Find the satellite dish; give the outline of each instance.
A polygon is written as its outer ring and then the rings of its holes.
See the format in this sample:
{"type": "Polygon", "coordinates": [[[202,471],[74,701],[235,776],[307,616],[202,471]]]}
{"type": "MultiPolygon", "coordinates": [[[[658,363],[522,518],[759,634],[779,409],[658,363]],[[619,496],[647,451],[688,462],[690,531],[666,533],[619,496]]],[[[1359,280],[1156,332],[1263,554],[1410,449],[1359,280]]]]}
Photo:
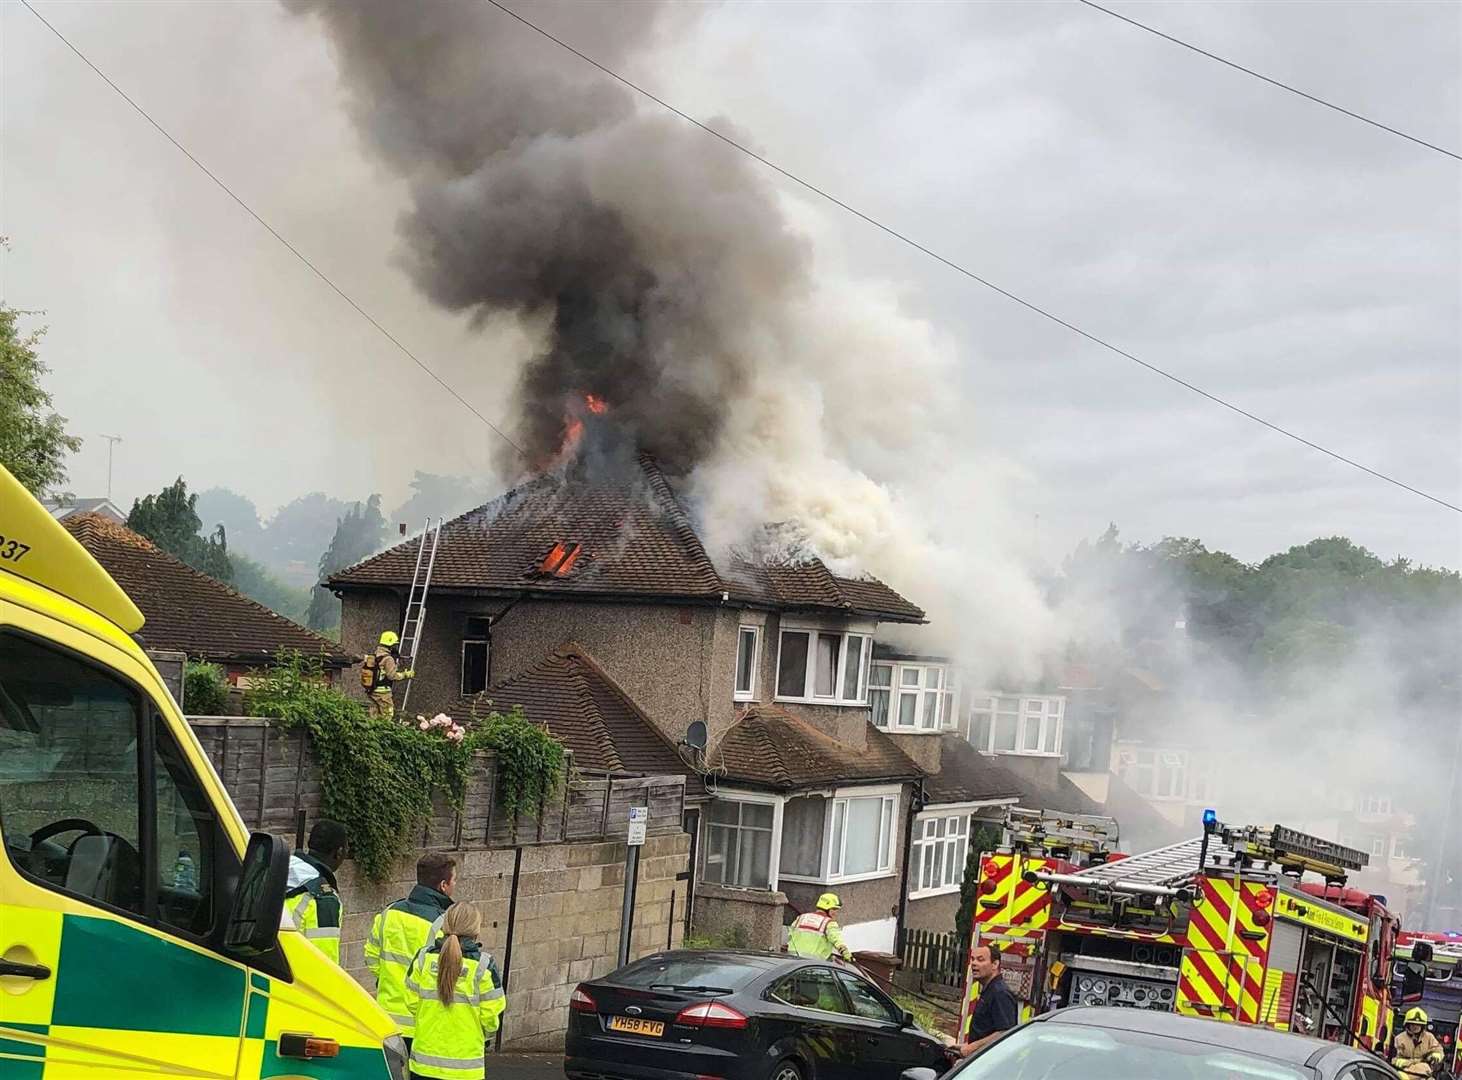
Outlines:
{"type": "Polygon", "coordinates": [[[708,735],[707,726],[703,721],[697,720],[690,723],[688,727],[685,739],[686,744],[696,750],[704,751],[707,745],[708,735]]]}

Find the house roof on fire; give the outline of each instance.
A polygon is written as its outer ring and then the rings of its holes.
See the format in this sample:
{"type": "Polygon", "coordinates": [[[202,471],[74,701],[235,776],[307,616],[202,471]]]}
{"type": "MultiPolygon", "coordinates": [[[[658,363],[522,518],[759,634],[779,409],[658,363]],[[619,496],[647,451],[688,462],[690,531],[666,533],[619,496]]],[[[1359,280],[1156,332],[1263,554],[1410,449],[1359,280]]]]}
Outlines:
{"type": "Polygon", "coordinates": [[[579,644],[568,641],[534,665],[498,683],[483,694],[463,696],[443,711],[460,722],[491,709],[503,710],[519,706],[530,721],[543,726],[571,752],[577,769],[636,775],[687,775],[687,796],[704,795],[704,789],[670,742],[632,699],[579,644]]]}
{"type": "MultiPolygon", "coordinates": [[[[923,622],[925,612],[880,581],[837,576],[814,555],[752,559],[738,556],[717,567],[667,477],[652,458],[642,454],[628,479],[603,479],[583,474],[544,474],[443,525],[432,578],[432,589],[480,594],[634,598],[663,602],[731,602],[787,610],[825,611],[902,622],[923,622]]],[[[329,585],[339,591],[385,587],[405,588],[411,583],[422,538],[416,537],[332,576],[329,585]]]]}
{"type": "Polygon", "coordinates": [[[919,778],[922,772],[889,737],[870,725],[863,726],[864,742],[860,748],[844,743],[774,705],[753,704],[741,713],[710,753],[707,770],[719,780],[778,790],[833,786],[850,782],[905,781],[919,778]]]}
{"type": "Polygon", "coordinates": [[[136,604],[146,620],[142,633],[148,648],[183,651],[193,658],[250,665],[267,662],[282,649],[296,650],[310,656],[321,656],[327,667],[347,667],[355,660],[333,643],[176,559],[137,533],[101,514],[84,512],[69,515],[60,521],[136,604]]]}

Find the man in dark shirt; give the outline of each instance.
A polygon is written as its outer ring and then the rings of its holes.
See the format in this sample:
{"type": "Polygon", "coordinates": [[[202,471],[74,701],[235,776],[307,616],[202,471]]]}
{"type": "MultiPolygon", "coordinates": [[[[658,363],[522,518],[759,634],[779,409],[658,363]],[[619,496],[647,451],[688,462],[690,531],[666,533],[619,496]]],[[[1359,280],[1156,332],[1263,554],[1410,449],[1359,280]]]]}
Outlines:
{"type": "Polygon", "coordinates": [[[1018,1024],[1018,1001],[1001,976],[1001,958],[998,946],[985,942],[974,949],[971,961],[971,974],[981,987],[979,995],[971,1011],[965,1041],[959,1047],[961,1055],[967,1057],[1018,1024]]]}

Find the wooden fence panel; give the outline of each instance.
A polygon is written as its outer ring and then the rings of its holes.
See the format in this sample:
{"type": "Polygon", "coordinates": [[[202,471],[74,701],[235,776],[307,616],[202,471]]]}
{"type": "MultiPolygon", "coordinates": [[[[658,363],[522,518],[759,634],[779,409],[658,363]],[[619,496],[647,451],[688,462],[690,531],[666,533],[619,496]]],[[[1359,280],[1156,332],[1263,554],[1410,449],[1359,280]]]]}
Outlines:
{"type": "MultiPolygon", "coordinates": [[[[437,798],[431,819],[422,827],[422,844],[434,848],[506,847],[626,837],[630,806],[648,806],[650,834],[680,830],[684,803],[684,779],[679,776],[636,778],[577,777],[535,812],[512,819],[499,805],[495,758],[490,752],[479,752],[467,779],[462,812],[454,811],[445,799],[437,798]]],[[[319,816],[323,798],[319,765],[304,731],[279,731],[259,717],[189,717],[194,732],[248,826],[293,838],[299,811],[304,810],[308,824],[319,816]]]]}

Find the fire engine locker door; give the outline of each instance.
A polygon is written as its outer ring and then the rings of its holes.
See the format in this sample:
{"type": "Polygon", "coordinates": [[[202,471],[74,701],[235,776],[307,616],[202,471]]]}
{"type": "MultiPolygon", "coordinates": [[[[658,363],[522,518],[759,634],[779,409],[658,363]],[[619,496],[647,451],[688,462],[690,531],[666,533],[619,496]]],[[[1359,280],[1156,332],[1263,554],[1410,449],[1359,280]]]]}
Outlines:
{"type": "Polygon", "coordinates": [[[1297,991],[1297,983],[1304,932],[1300,926],[1277,919],[1273,925],[1260,1019],[1262,1025],[1286,1030],[1290,1028],[1297,991]]]}
{"type": "Polygon", "coordinates": [[[1302,949],[1293,1029],[1297,1033],[1320,1037],[1325,1021],[1325,1004],[1329,991],[1334,952],[1334,945],[1307,931],[1302,949]]]}

